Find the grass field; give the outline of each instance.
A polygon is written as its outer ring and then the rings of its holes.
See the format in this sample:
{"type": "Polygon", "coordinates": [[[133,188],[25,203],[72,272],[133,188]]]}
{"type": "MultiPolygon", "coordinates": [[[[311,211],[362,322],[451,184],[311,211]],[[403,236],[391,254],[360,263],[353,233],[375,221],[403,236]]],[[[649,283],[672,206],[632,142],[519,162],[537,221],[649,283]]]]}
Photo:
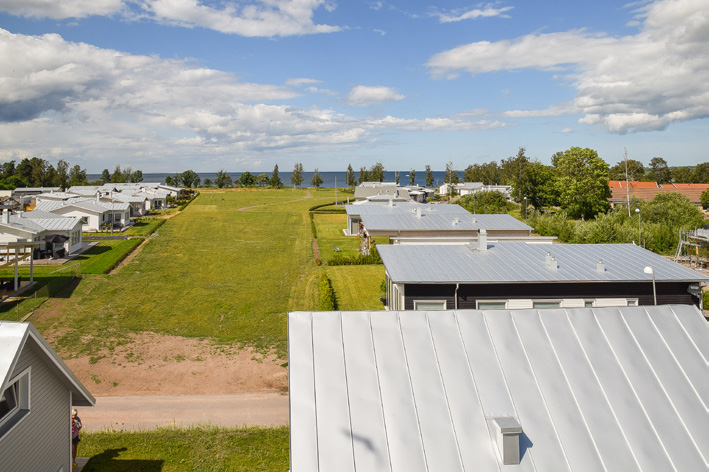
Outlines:
{"type": "Polygon", "coordinates": [[[195,427],[191,428],[165,428],[154,431],[132,432],[102,432],[84,433],[78,449],[79,456],[91,457],[83,472],[172,472],[191,471],[210,472],[214,471],[253,472],[287,471],[289,467],[289,431],[287,427],[271,428],[237,428],[195,427]]]}
{"type": "Polygon", "coordinates": [[[286,312],[296,310],[312,310],[318,305],[317,279],[321,268],[316,267],[313,260],[308,209],[314,205],[334,200],[334,191],[313,191],[309,198],[307,190],[267,190],[205,191],[181,213],[167,221],[145,244],[139,254],[116,274],[87,277],[74,290],[66,303],[47,303],[31,319],[42,333],[51,333],[54,346],[65,356],[94,354],[99,349],[123,342],[128,333],[146,331],[175,335],[212,338],[217,341],[247,345],[263,351],[273,350],[284,358],[286,350],[286,312]]]}

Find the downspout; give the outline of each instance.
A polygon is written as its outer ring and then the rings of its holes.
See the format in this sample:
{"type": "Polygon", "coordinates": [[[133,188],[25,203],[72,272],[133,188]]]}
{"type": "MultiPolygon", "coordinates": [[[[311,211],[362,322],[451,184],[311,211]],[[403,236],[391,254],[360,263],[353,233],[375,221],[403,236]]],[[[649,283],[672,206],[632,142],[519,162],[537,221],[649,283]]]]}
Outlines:
{"type": "Polygon", "coordinates": [[[458,309],[458,297],[459,283],[456,283],[455,296],[455,301],[454,305],[456,310],[458,309]]]}

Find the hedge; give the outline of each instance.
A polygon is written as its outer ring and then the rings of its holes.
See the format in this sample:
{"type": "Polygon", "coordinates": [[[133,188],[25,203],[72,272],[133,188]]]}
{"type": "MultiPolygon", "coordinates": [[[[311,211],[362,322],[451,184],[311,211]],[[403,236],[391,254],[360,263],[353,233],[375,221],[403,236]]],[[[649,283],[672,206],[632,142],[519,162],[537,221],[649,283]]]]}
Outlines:
{"type": "Polygon", "coordinates": [[[362,255],[358,254],[354,255],[349,255],[335,254],[332,258],[327,261],[327,265],[332,266],[357,265],[363,265],[382,264],[382,261],[375,244],[372,244],[372,248],[369,255],[362,255]]]}
{"type": "Polygon", "coordinates": [[[324,272],[321,276],[319,285],[320,297],[320,304],[319,309],[322,311],[332,311],[337,310],[337,303],[335,294],[330,280],[324,272]]]}

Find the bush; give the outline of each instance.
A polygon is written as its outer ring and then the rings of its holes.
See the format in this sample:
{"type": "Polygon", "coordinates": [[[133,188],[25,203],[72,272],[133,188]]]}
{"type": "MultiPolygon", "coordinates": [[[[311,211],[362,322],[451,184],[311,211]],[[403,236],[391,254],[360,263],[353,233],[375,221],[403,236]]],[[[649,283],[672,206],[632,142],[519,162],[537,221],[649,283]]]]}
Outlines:
{"type": "Polygon", "coordinates": [[[375,244],[373,244],[369,255],[362,255],[358,254],[354,255],[348,255],[336,254],[326,262],[328,266],[358,265],[383,264],[375,244]]]}
{"type": "Polygon", "coordinates": [[[332,311],[337,310],[337,303],[335,294],[330,280],[324,272],[321,276],[319,285],[320,297],[320,302],[319,309],[322,311],[332,311]]]}
{"type": "Polygon", "coordinates": [[[317,231],[316,226],[314,220],[314,215],[311,211],[309,214],[310,215],[310,219],[311,231],[313,239],[317,239],[317,231]]]}
{"type": "Polygon", "coordinates": [[[704,291],[703,294],[703,309],[705,310],[709,310],[709,291],[704,291]]]}

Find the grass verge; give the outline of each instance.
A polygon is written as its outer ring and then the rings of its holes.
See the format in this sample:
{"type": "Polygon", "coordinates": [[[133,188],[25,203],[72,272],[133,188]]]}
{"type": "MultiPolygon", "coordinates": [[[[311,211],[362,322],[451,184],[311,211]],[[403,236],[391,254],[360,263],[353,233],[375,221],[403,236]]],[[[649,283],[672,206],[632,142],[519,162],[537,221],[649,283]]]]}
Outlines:
{"type": "Polygon", "coordinates": [[[83,433],[78,455],[91,458],[84,468],[84,472],[155,471],[167,472],[190,471],[232,471],[236,472],[287,471],[289,466],[289,427],[267,428],[248,427],[242,428],[223,428],[207,426],[184,428],[163,428],[153,431],[127,432],[101,432],[83,433]]]}

